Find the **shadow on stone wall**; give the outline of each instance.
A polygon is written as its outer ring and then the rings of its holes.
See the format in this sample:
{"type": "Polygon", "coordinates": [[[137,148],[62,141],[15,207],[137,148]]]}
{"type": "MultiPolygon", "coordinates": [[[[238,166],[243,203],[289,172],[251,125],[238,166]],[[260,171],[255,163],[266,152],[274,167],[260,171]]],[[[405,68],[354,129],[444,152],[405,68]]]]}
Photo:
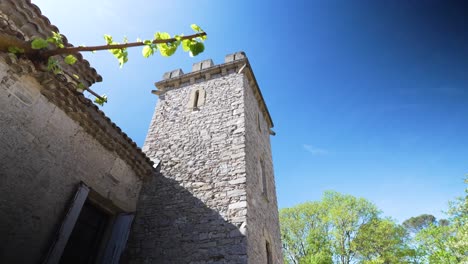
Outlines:
{"type": "Polygon", "coordinates": [[[218,212],[209,208],[201,201],[184,188],[179,185],[177,181],[165,177],[157,170],[154,175],[143,184],[135,218],[127,245],[127,249],[122,258],[122,263],[247,263],[246,237],[241,234],[238,227],[224,220],[218,212]]]}

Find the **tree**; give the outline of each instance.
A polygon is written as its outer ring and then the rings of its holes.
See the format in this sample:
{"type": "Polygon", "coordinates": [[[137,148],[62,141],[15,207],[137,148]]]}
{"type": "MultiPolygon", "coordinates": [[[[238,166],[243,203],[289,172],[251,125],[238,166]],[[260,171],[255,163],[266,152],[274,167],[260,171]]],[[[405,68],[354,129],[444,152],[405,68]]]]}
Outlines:
{"type": "MultiPolygon", "coordinates": [[[[331,191],[325,192],[321,201],[304,203],[291,208],[280,209],[280,220],[285,262],[297,264],[309,263],[334,263],[347,264],[351,263],[372,264],[414,263],[443,264],[468,263],[468,188],[465,188],[465,196],[450,203],[448,213],[450,219],[437,221],[433,215],[422,215],[406,220],[403,225],[398,225],[393,219],[380,217],[380,212],[375,205],[364,199],[331,191]]],[[[468,176],[464,182],[468,183],[468,176]]]]}
{"type": "Polygon", "coordinates": [[[324,194],[322,201],[303,203],[291,208],[280,209],[280,219],[282,239],[285,258],[285,262],[297,264],[326,263],[405,263],[412,252],[406,244],[408,237],[406,230],[391,220],[379,218],[379,211],[375,205],[365,199],[329,191],[324,194]]]}
{"type": "MultiPolygon", "coordinates": [[[[438,224],[434,223],[431,224],[427,227],[420,230],[416,235],[414,240],[420,257],[423,262],[433,264],[468,263],[468,188],[465,188],[465,197],[461,197],[449,203],[449,219],[444,221],[440,220],[438,224]]],[[[468,176],[464,181],[468,184],[468,176]]]]}
{"type": "Polygon", "coordinates": [[[357,254],[352,244],[357,235],[360,228],[379,216],[379,211],[376,206],[363,198],[357,198],[353,196],[341,194],[337,192],[329,191],[324,193],[323,201],[323,205],[328,211],[326,219],[328,224],[330,225],[331,248],[335,259],[338,263],[345,264],[352,263],[357,254]]]}
{"type": "Polygon", "coordinates": [[[454,238],[451,226],[440,226],[432,225],[427,228],[423,229],[416,235],[415,240],[418,245],[418,251],[421,257],[420,258],[424,263],[439,264],[451,264],[460,263],[454,253],[455,253],[450,245],[454,243],[454,238]]]}
{"type": "Polygon", "coordinates": [[[332,255],[328,235],[327,224],[325,220],[326,211],[320,202],[307,202],[291,208],[280,209],[280,218],[282,239],[285,258],[285,262],[297,264],[306,263],[312,263],[323,264],[332,263],[332,255]]]}
{"type": "Polygon", "coordinates": [[[359,260],[363,263],[409,263],[409,257],[414,255],[415,253],[408,245],[409,236],[405,228],[396,224],[392,219],[380,219],[376,218],[361,226],[356,237],[352,243],[352,247],[358,254],[359,260]]]}
{"type": "Polygon", "coordinates": [[[427,214],[423,214],[418,216],[409,218],[410,219],[405,220],[402,224],[408,231],[415,234],[419,232],[419,231],[428,227],[432,224],[434,224],[437,222],[435,217],[433,215],[427,214]]]}
{"type": "MultiPolygon", "coordinates": [[[[449,219],[451,223],[453,234],[454,232],[454,238],[453,242],[449,246],[452,248],[460,263],[468,263],[468,186],[465,189],[465,196],[457,199],[449,204],[449,208],[448,213],[450,217],[449,219]]],[[[468,175],[465,178],[464,182],[468,185],[468,175]]]]}
{"type": "Polygon", "coordinates": [[[62,71],[62,63],[71,65],[79,61],[75,55],[81,52],[93,52],[101,50],[109,50],[118,60],[121,68],[128,60],[128,55],[127,48],[141,46],[143,46],[142,55],[146,58],[159,51],[162,56],[170,56],[174,54],[178,47],[182,44],[183,50],[190,53],[190,56],[195,56],[204,51],[204,41],[207,35],[198,25],[192,23],[191,27],[196,33],[188,36],[178,35],[172,36],[165,32],[156,32],[153,39],[149,40],[139,40],[131,43],[125,38],[122,44],[115,42],[112,37],[108,35],[103,35],[107,44],[105,45],[87,47],[83,46],[74,47],[70,46],[65,46],[63,42],[63,36],[57,32],[53,32],[49,37],[45,39],[37,37],[28,42],[0,32],[0,51],[6,51],[31,60],[38,66],[43,68],[56,74],[66,74],[74,78],[77,82],[77,90],[86,90],[97,97],[95,102],[101,105],[108,101],[106,96],[100,96],[79,81],[80,76],[75,73],[67,72],[62,71]]]}

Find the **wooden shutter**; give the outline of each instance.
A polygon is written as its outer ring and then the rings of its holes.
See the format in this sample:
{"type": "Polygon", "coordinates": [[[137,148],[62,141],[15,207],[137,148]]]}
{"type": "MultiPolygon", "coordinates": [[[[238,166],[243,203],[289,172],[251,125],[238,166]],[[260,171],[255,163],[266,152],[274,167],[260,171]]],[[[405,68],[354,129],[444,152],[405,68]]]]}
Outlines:
{"type": "Polygon", "coordinates": [[[84,183],[80,183],[77,191],[65,217],[54,241],[43,263],[48,264],[54,264],[59,262],[70,235],[73,229],[88,195],[90,189],[84,183]]]}
{"type": "Polygon", "coordinates": [[[105,250],[104,256],[101,263],[108,263],[115,264],[119,263],[120,258],[125,248],[130,230],[131,226],[134,216],[134,214],[119,214],[116,218],[112,229],[112,233],[105,250]]]}

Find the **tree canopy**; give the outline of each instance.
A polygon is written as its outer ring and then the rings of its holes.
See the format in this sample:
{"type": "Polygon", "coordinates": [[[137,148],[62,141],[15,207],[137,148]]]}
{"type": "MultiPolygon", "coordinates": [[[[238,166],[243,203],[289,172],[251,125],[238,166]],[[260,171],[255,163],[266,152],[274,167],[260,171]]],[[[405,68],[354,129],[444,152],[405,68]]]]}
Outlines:
{"type": "MultiPolygon", "coordinates": [[[[401,225],[391,218],[383,217],[377,207],[366,199],[356,197],[331,191],[325,192],[320,201],[306,202],[291,208],[280,209],[280,218],[283,249],[286,263],[301,264],[324,264],[331,263],[348,264],[352,263],[373,264],[414,263],[427,264],[443,264],[468,263],[468,188],[465,188],[465,196],[449,203],[448,218],[438,220],[432,215],[424,214],[407,219],[401,225]]],[[[468,176],[464,182],[468,183],[468,176]]]]}
{"type": "Polygon", "coordinates": [[[379,210],[375,205],[365,199],[330,191],[323,195],[322,200],[317,202],[307,202],[294,207],[280,210],[280,219],[285,259],[287,263],[336,263],[344,264],[355,263],[381,263],[376,261],[384,261],[396,259],[401,260],[405,255],[408,249],[404,244],[407,236],[406,230],[398,226],[391,219],[381,219],[379,210]]]}
{"type": "Polygon", "coordinates": [[[428,214],[423,214],[418,216],[409,218],[403,222],[403,226],[409,231],[415,233],[419,232],[419,231],[432,225],[436,223],[436,219],[437,218],[432,215],[428,214]]]}

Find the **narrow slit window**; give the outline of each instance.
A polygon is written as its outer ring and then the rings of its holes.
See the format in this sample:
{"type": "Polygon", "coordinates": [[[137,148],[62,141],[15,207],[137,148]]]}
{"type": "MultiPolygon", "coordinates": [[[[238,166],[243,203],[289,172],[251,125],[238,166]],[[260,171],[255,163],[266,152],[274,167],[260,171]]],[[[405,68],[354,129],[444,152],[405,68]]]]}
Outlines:
{"type": "Polygon", "coordinates": [[[257,121],[258,131],[261,132],[260,116],[260,115],[261,114],[257,113],[257,121]]]}
{"type": "Polygon", "coordinates": [[[261,172],[262,186],[262,193],[267,199],[267,182],[265,168],[265,164],[263,160],[264,159],[260,159],[261,172]]]}
{"type": "Polygon", "coordinates": [[[271,247],[269,242],[267,240],[265,245],[266,249],[266,256],[267,260],[266,262],[267,264],[271,264],[273,263],[272,258],[271,247]]]}
{"type": "Polygon", "coordinates": [[[193,108],[198,108],[199,106],[199,90],[197,90],[196,92],[195,90],[194,101],[193,108]]]}
{"type": "Polygon", "coordinates": [[[191,91],[187,106],[189,109],[194,110],[199,110],[200,107],[203,106],[206,100],[206,93],[204,89],[202,88],[196,88],[191,91]]]}

